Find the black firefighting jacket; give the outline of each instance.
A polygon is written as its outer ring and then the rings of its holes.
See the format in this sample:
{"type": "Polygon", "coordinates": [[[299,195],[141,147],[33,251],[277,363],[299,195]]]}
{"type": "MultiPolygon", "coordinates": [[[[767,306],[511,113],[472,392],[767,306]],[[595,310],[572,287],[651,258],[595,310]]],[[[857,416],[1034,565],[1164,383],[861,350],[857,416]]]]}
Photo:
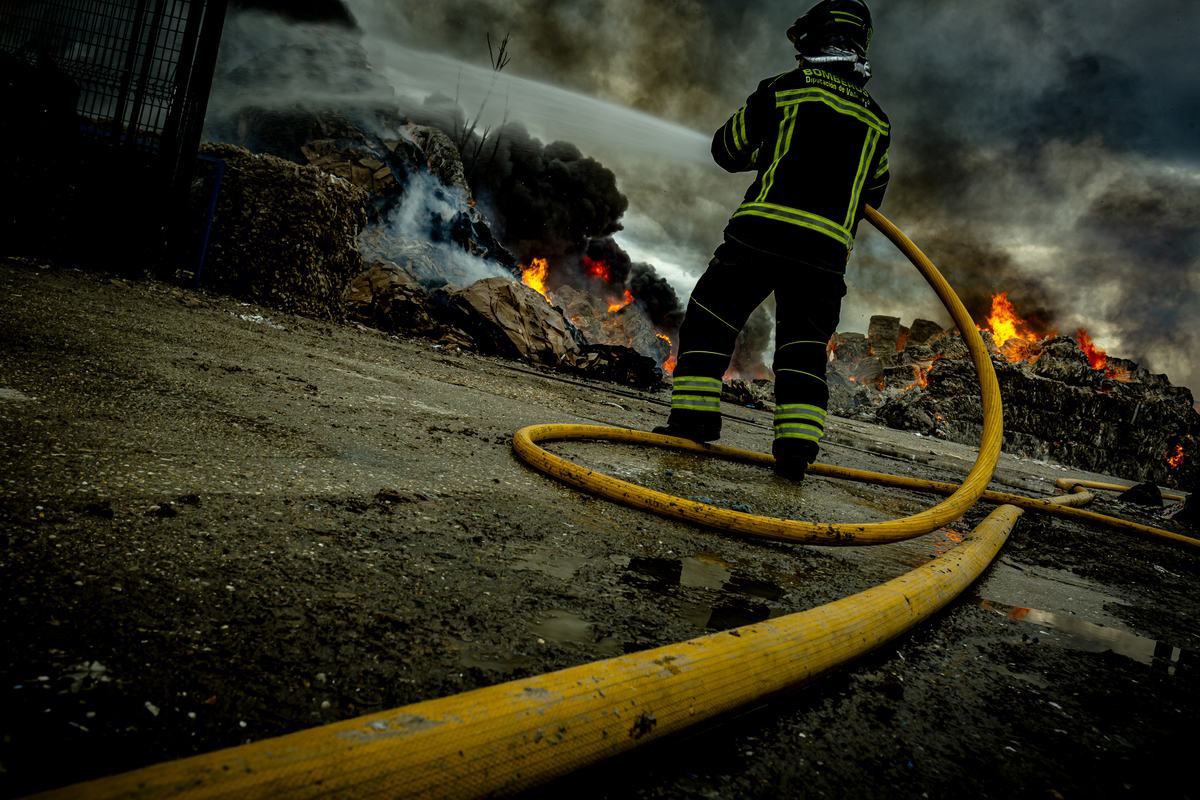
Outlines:
{"type": "Polygon", "coordinates": [[[843,274],[865,203],[879,208],[889,179],[888,154],[890,139],[888,118],[862,85],[803,61],[796,70],[763,81],[741,109],[713,136],[712,155],[720,166],[730,172],[757,170],[757,177],[726,227],[725,239],[748,248],[843,274]]]}

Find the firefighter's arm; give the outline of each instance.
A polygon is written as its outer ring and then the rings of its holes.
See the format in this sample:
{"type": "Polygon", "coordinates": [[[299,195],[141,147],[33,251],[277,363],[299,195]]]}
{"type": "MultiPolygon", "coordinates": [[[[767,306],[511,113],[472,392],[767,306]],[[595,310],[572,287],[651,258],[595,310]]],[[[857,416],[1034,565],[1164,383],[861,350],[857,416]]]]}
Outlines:
{"type": "Polygon", "coordinates": [[[746,120],[749,104],[744,105],[714,134],[711,151],[714,159],[719,166],[730,172],[740,172],[754,169],[758,145],[751,140],[746,120]]]}
{"type": "Polygon", "coordinates": [[[770,113],[775,104],[774,94],[770,89],[770,81],[764,81],[748,99],[744,105],[714,134],[712,145],[712,154],[717,164],[730,173],[756,170],[759,151],[770,123],[770,113]]]}
{"type": "Polygon", "coordinates": [[[867,181],[864,193],[864,202],[877,209],[881,206],[890,179],[889,158],[889,150],[885,147],[883,153],[867,181]]]}

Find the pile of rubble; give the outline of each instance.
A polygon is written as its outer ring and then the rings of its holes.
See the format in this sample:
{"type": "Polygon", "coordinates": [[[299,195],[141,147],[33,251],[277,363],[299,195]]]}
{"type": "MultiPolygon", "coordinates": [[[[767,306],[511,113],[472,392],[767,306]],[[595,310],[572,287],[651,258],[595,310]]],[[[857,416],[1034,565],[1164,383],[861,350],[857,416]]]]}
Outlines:
{"type": "Polygon", "coordinates": [[[581,332],[586,342],[627,347],[652,358],[659,363],[665,363],[671,356],[671,342],[665,337],[657,333],[652,323],[640,309],[636,302],[630,302],[610,311],[610,304],[590,293],[567,285],[562,285],[554,290],[549,300],[560,306],[563,314],[581,332]]]}
{"type": "MultiPolygon", "coordinates": [[[[437,128],[415,125],[402,116],[397,96],[385,77],[369,66],[358,29],[324,29],[320,37],[245,44],[240,63],[218,73],[205,122],[205,138],[231,143],[211,148],[269,154],[280,178],[321,175],[333,185],[356,190],[345,196],[335,231],[320,203],[306,210],[288,205],[310,187],[244,181],[240,164],[227,172],[202,284],[278,307],[271,297],[293,293],[291,286],[319,282],[320,299],[282,307],[322,316],[349,317],[382,330],[433,337],[598,378],[617,375],[623,383],[657,389],[664,375],[656,366],[669,355],[669,345],[659,339],[637,307],[584,330],[559,308],[521,288],[522,267],[496,238],[471,196],[460,155],[452,140],[437,128]],[[293,227],[305,226],[308,236],[345,244],[336,259],[303,246],[297,249],[293,227]],[[290,105],[263,99],[261,86],[305,86],[290,105]],[[226,207],[225,194],[238,194],[240,206],[232,214],[226,207]],[[261,220],[279,218],[279,230],[269,229],[261,220]],[[252,216],[257,224],[241,224],[239,218],[252,216]],[[336,265],[336,281],[325,275],[336,265]]],[[[203,184],[195,192],[200,206],[203,184]]]]}
{"type": "MultiPolygon", "coordinates": [[[[998,348],[987,330],[982,332],[999,380],[1004,410],[1004,451],[1097,472],[1190,489],[1200,476],[1200,420],[1190,391],[1125,359],[1109,359],[1106,369],[1093,369],[1086,354],[1072,337],[1051,337],[1035,343],[1011,340],[998,348]]],[[[837,333],[830,342],[828,373],[831,413],[963,443],[979,443],[982,430],[982,408],[977,378],[968,351],[958,332],[921,319],[904,329],[895,317],[873,316],[867,334],[837,333]]]]}
{"type": "MultiPolygon", "coordinates": [[[[670,345],[656,337],[648,320],[634,308],[586,334],[540,294],[519,283],[521,268],[493,236],[487,220],[475,209],[453,145],[438,129],[403,126],[391,140],[357,131],[343,118],[300,126],[303,131],[317,127],[340,135],[297,145],[309,164],[300,165],[269,154],[257,155],[232,144],[205,144],[201,153],[227,162],[202,277],[204,286],[268,306],[323,318],[352,319],[384,331],[423,336],[497,355],[528,360],[585,377],[615,381],[645,389],[661,388],[664,375],[656,364],[670,355],[670,345]]],[[[578,293],[577,305],[588,305],[586,293],[578,293]]]]}
{"type": "MultiPolygon", "coordinates": [[[[538,292],[509,278],[498,277],[479,280],[464,288],[451,283],[430,290],[404,265],[393,263],[374,263],[355,280],[347,301],[350,317],[383,331],[401,331],[449,344],[516,359],[526,360],[586,378],[611,381],[652,391],[662,387],[664,374],[652,357],[645,356],[628,347],[592,342],[538,292]]],[[[411,240],[408,245],[414,254],[432,246],[411,240]]]]}
{"type": "Polygon", "coordinates": [[[200,154],[226,162],[227,170],[220,189],[201,279],[206,287],[269,307],[326,319],[342,319],[345,293],[362,266],[356,239],[366,224],[367,192],[345,180],[313,166],[301,166],[269,154],[255,155],[243,148],[226,144],[203,144],[200,154]]]}
{"type": "Polygon", "coordinates": [[[312,164],[345,175],[369,193],[371,222],[357,240],[367,267],[355,280],[346,298],[346,316],[382,330],[428,337],[493,354],[530,361],[588,377],[615,381],[645,389],[660,388],[663,376],[656,363],[670,356],[670,345],[656,338],[648,320],[640,313],[625,314],[622,325],[610,325],[607,330],[585,332],[566,318],[564,310],[518,282],[523,270],[494,238],[487,220],[475,209],[456,150],[446,135],[435,128],[407,125],[401,131],[407,139],[380,142],[364,135],[360,139],[322,140],[301,147],[312,164]],[[628,343],[616,342],[615,328],[628,343]],[[402,186],[397,173],[408,175],[402,186]]]}

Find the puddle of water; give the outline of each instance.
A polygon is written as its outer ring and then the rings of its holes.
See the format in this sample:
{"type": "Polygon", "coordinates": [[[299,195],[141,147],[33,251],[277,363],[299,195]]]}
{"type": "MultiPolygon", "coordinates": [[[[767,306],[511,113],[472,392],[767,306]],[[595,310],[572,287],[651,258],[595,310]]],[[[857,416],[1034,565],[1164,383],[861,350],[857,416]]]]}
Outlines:
{"type": "Polygon", "coordinates": [[[712,554],[703,553],[695,557],[673,559],[634,557],[627,560],[623,583],[661,594],[671,594],[676,587],[705,590],[718,593],[717,601],[709,605],[688,598],[683,601],[683,617],[700,630],[725,630],[780,616],[785,612],[758,601],[763,600],[778,601],[788,594],[779,584],[735,572],[712,554]]]}
{"type": "Polygon", "coordinates": [[[1045,629],[1059,632],[1058,634],[1048,634],[1046,630],[1040,630],[1040,636],[1052,636],[1056,640],[1078,648],[1094,652],[1112,651],[1148,665],[1166,669],[1168,674],[1174,675],[1179,662],[1194,663],[1195,654],[1169,644],[1093,623],[1072,616],[1004,604],[974,596],[968,602],[990,611],[1045,629]]]}
{"type": "Polygon", "coordinates": [[[580,568],[594,560],[586,557],[566,555],[556,548],[533,545],[523,546],[514,556],[512,567],[516,569],[524,569],[536,571],[565,580],[570,580],[580,568]]]}
{"type": "Polygon", "coordinates": [[[594,623],[571,612],[563,610],[549,610],[531,624],[531,629],[535,635],[548,641],[563,643],[570,642],[594,646],[602,653],[613,655],[624,653],[623,644],[614,637],[608,636],[596,641],[594,631],[594,623]]]}
{"type": "Polygon", "coordinates": [[[448,637],[447,643],[457,651],[459,663],[466,668],[472,667],[487,671],[508,674],[519,668],[526,667],[532,662],[530,658],[506,653],[502,655],[491,651],[486,647],[448,637]]]}
{"type": "Polygon", "coordinates": [[[724,565],[699,559],[694,557],[689,557],[677,562],[680,566],[677,583],[681,586],[710,589],[716,591],[721,591],[730,579],[732,574],[724,565]]]}
{"type": "Polygon", "coordinates": [[[923,565],[944,554],[962,541],[964,533],[944,527],[922,536],[904,541],[868,547],[839,548],[829,551],[831,555],[853,562],[863,568],[871,568],[879,573],[883,581],[905,574],[915,568],[923,565]]]}

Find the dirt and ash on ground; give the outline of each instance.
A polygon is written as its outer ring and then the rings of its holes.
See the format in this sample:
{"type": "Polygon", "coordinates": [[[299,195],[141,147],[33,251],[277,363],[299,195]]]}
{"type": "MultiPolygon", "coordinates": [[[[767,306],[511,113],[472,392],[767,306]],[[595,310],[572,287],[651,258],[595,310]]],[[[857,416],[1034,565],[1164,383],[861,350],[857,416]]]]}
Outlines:
{"type": "MultiPolygon", "coordinates": [[[[647,429],[663,420],[667,395],[584,381],[357,326],[318,322],[162,284],[10,261],[0,266],[0,483],[3,733],[0,794],[10,797],[672,642],[813,607],[888,580],[943,552],[987,514],[982,505],[945,530],[909,543],[865,550],[812,547],[743,539],[653,517],[576,491],[532,471],[512,454],[512,432],[532,423],[579,422],[647,429]]],[[[985,577],[937,617],[878,652],[778,702],[540,790],[575,797],[1041,797],[1188,796],[1200,634],[1194,554],[1143,539],[1030,515],[1023,519],[985,577]]],[[[562,455],[640,484],[757,513],[824,521],[886,520],[929,506],[929,497],[813,478],[798,487],[753,467],[601,442],[551,446],[562,455]]],[[[836,419],[821,458],[829,463],[941,480],[961,479],[975,454],[968,447],[836,419]]],[[[1004,455],[995,488],[1047,495],[1057,477],[1097,477],[1004,455]]],[[[761,451],[769,445],[769,413],[727,405],[724,444],[761,451]]],[[[1109,495],[1092,509],[1161,524],[1109,495]]]]}

